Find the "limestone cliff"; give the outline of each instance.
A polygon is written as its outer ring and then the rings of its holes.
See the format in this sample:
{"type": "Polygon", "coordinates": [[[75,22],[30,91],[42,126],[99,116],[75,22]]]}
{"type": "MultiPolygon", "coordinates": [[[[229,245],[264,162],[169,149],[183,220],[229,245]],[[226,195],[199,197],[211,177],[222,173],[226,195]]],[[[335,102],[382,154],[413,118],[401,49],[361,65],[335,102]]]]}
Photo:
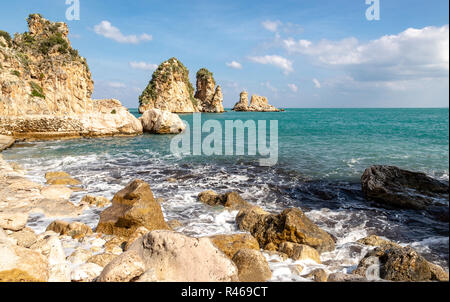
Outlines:
{"type": "Polygon", "coordinates": [[[187,113],[198,112],[198,102],[194,97],[194,90],[189,80],[189,72],[185,66],[176,58],[172,58],[160,64],[153,74],[152,79],[139,98],[139,111],[142,113],[149,109],[158,109],[168,111],[175,113],[187,113]]]}
{"type": "Polygon", "coordinates": [[[61,22],[50,22],[38,14],[32,14],[27,19],[29,31],[22,34],[16,34],[12,40],[6,32],[0,32],[0,80],[0,133],[17,137],[32,138],[70,137],[108,135],[128,135],[142,133],[142,126],[139,121],[124,108],[118,100],[92,100],[91,95],[94,87],[90,72],[85,58],[79,56],[78,51],[72,48],[68,36],[69,31],[67,25],[61,22]]]}
{"type": "Polygon", "coordinates": [[[248,94],[245,90],[240,94],[240,98],[239,102],[237,102],[232,110],[235,111],[241,111],[264,112],[276,112],[280,111],[280,110],[269,104],[267,98],[262,96],[254,95],[252,95],[251,100],[249,106],[248,99],[248,94]]]}
{"type": "Polygon", "coordinates": [[[196,79],[196,91],[195,98],[200,101],[199,110],[203,112],[218,113],[224,112],[223,103],[223,95],[220,86],[215,87],[216,83],[213,76],[213,75],[208,69],[202,68],[197,72],[196,79]]]}

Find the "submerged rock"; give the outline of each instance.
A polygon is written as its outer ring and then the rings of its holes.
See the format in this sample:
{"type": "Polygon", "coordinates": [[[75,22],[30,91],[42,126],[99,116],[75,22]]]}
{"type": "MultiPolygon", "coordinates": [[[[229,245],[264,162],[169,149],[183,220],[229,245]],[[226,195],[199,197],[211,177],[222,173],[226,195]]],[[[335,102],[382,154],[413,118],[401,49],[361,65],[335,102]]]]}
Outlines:
{"type": "Polygon", "coordinates": [[[414,209],[418,210],[425,209],[429,206],[434,203],[435,199],[448,199],[449,188],[448,184],[446,184],[430,177],[423,173],[404,170],[394,166],[373,166],[365,170],[361,178],[362,189],[366,198],[385,205],[401,208],[414,209]]]}
{"type": "Polygon", "coordinates": [[[217,194],[215,191],[209,190],[202,192],[198,195],[198,200],[202,202],[211,206],[218,206],[218,205],[233,209],[239,209],[247,207],[250,207],[250,204],[246,201],[236,192],[230,192],[223,194],[217,194]]]}
{"type": "Polygon", "coordinates": [[[249,231],[258,241],[261,246],[269,250],[277,250],[280,245],[284,242],[289,242],[307,245],[314,248],[320,253],[334,250],[335,246],[334,240],[328,233],[321,229],[306,217],[300,209],[294,208],[284,210],[282,213],[277,215],[268,213],[258,207],[243,208],[238,214],[236,218],[236,222],[241,230],[249,231]]]}
{"type": "Polygon", "coordinates": [[[224,254],[207,238],[195,238],[171,231],[151,231],[131,245],[128,251],[118,257],[129,257],[129,253],[137,253],[145,264],[145,272],[150,271],[154,273],[152,278],[157,278],[151,281],[191,282],[223,282],[238,281],[238,271],[234,263],[224,254]]]}
{"type": "Polygon", "coordinates": [[[112,201],[112,206],[104,210],[100,215],[100,220],[96,229],[97,233],[109,234],[126,237],[130,236],[141,226],[145,227],[149,230],[164,230],[169,228],[165,221],[160,205],[155,200],[149,184],[141,180],[134,180],[115,195],[112,201]]]}
{"type": "Polygon", "coordinates": [[[179,134],[185,130],[186,126],[178,115],[164,110],[154,109],[150,109],[145,111],[139,119],[143,126],[144,131],[146,132],[158,134],[179,134]]]}
{"type": "Polygon", "coordinates": [[[268,280],[272,277],[272,273],[270,269],[269,265],[265,257],[259,250],[249,249],[244,248],[239,250],[232,258],[238,269],[239,275],[239,281],[244,282],[264,282],[268,280]]]}

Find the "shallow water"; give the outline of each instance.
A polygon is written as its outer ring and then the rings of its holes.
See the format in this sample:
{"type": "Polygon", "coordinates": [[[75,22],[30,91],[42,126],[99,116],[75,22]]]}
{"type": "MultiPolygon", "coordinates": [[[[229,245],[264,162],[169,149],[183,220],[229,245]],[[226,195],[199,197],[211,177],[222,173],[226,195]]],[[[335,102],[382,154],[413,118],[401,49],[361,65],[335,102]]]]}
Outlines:
{"type": "MultiPolygon", "coordinates": [[[[448,253],[449,235],[448,223],[438,222],[423,213],[410,210],[387,210],[366,201],[362,196],[359,179],[365,168],[375,164],[389,164],[416,171],[422,171],[436,178],[448,180],[449,154],[449,138],[448,109],[292,109],[282,113],[248,113],[202,114],[202,120],[213,119],[220,121],[242,119],[277,119],[279,123],[279,159],[277,165],[270,167],[259,167],[258,156],[176,156],[170,153],[169,146],[173,136],[161,135],[146,135],[135,137],[104,138],[22,143],[4,152],[4,159],[21,163],[33,180],[44,184],[44,172],[63,170],[81,180],[86,191],[73,193],[72,200],[76,204],[86,193],[111,197],[133,179],[140,178],[150,183],[155,196],[164,198],[163,210],[167,220],[176,219],[184,224],[177,230],[189,235],[198,236],[238,232],[233,220],[237,212],[206,206],[196,201],[197,194],[210,188],[219,192],[236,190],[247,200],[268,210],[278,212],[287,207],[300,207],[314,222],[337,238],[336,251],[322,255],[322,265],[305,262],[271,262],[275,280],[305,280],[292,273],[292,267],[299,263],[305,267],[304,273],[318,266],[332,272],[351,272],[368,249],[354,242],[370,234],[376,234],[406,245],[412,245],[430,261],[448,267],[448,253]],[[166,182],[169,177],[177,178],[177,183],[166,182]]],[[[100,209],[93,209],[74,219],[95,227],[100,209]]],[[[39,215],[33,215],[28,224],[41,233],[51,221],[39,215]]],[[[182,119],[192,125],[193,115],[181,115],[182,119]]]]}

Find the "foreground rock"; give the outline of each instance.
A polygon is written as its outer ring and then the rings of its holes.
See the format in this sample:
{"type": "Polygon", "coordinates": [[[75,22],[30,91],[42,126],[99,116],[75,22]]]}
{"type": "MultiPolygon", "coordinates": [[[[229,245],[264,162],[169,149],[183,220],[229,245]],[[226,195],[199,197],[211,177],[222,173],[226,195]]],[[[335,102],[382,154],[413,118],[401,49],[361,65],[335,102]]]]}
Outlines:
{"type": "Polygon", "coordinates": [[[321,263],[320,256],[317,250],[313,248],[303,244],[298,244],[290,242],[283,242],[279,247],[278,251],[286,254],[290,258],[294,260],[312,260],[320,264],[321,263]]]}
{"type": "Polygon", "coordinates": [[[248,101],[248,94],[245,90],[240,94],[240,98],[239,102],[237,102],[232,110],[235,111],[242,111],[265,112],[276,112],[280,111],[280,110],[269,104],[267,98],[265,97],[260,96],[256,95],[252,95],[250,103],[250,107],[248,101]]]}
{"type": "Polygon", "coordinates": [[[112,201],[112,206],[104,210],[100,215],[100,220],[96,229],[97,233],[111,234],[119,236],[128,237],[134,233],[136,229],[142,226],[150,230],[159,230],[170,229],[165,221],[160,205],[155,200],[149,184],[141,180],[134,180],[115,195],[112,201]]]}
{"type": "Polygon", "coordinates": [[[144,131],[146,132],[158,134],[178,134],[184,131],[186,127],[180,117],[176,114],[167,111],[156,109],[149,109],[143,113],[143,115],[139,119],[143,126],[144,131]]]}
{"type": "Polygon", "coordinates": [[[120,263],[125,258],[134,257],[136,252],[145,264],[145,269],[147,278],[145,281],[199,282],[223,282],[238,281],[238,271],[234,263],[224,254],[207,238],[194,238],[170,231],[152,231],[136,241],[129,250],[114,260],[120,263]],[[156,280],[150,280],[149,276],[156,280]]]}
{"type": "Polygon", "coordinates": [[[121,256],[117,257],[113,260],[105,267],[100,275],[96,280],[98,282],[128,282],[142,275],[145,271],[145,264],[139,254],[135,251],[126,252],[126,256],[121,256]]]}
{"type": "Polygon", "coordinates": [[[448,184],[439,181],[430,177],[423,173],[414,172],[403,170],[393,166],[373,166],[365,170],[361,178],[362,190],[367,199],[386,205],[400,208],[415,209],[419,210],[424,209],[434,203],[435,199],[448,199],[449,188],[448,184]]]}
{"type": "Polygon", "coordinates": [[[15,140],[14,138],[10,136],[0,135],[0,152],[10,147],[14,144],[15,140]]]}
{"type": "Polygon", "coordinates": [[[243,249],[247,249],[260,250],[260,247],[258,242],[254,237],[249,234],[233,234],[229,235],[217,235],[208,237],[213,243],[217,247],[231,259],[239,250],[243,249]]]}
{"type": "Polygon", "coordinates": [[[359,242],[364,242],[377,247],[373,250],[368,252],[366,256],[361,260],[353,274],[359,275],[371,280],[379,278],[392,281],[448,281],[449,276],[442,268],[429,262],[423,257],[409,246],[403,247],[390,241],[381,239],[375,236],[372,236],[359,242]]]}
{"type": "Polygon", "coordinates": [[[250,204],[243,199],[237,192],[230,192],[223,194],[217,194],[215,191],[209,190],[202,192],[198,195],[198,200],[201,202],[211,206],[222,206],[227,208],[234,209],[234,210],[243,208],[250,207],[250,204]]]}
{"type": "Polygon", "coordinates": [[[0,60],[2,64],[0,71],[0,133],[17,138],[45,139],[49,138],[115,135],[134,135],[142,133],[142,127],[138,120],[117,100],[92,100],[91,96],[94,87],[90,72],[85,58],[79,56],[78,51],[72,48],[68,37],[69,31],[67,25],[61,22],[53,23],[36,14],[32,14],[27,18],[29,31],[22,34],[17,34],[7,43],[0,43],[0,60]]]}
{"type": "Polygon", "coordinates": [[[258,250],[250,249],[241,249],[231,258],[238,268],[239,276],[239,281],[244,282],[264,282],[272,278],[272,274],[269,265],[266,259],[262,253],[258,250]]]}
{"type": "Polygon", "coordinates": [[[0,228],[2,228],[6,230],[17,231],[18,231],[22,230],[25,226],[27,222],[28,218],[28,214],[22,213],[4,213],[0,212],[0,228]]]}
{"type": "Polygon", "coordinates": [[[65,235],[70,236],[75,239],[80,239],[88,235],[92,235],[93,234],[92,229],[88,226],[80,222],[74,222],[70,223],[63,221],[62,221],[56,220],[58,221],[53,221],[46,229],[46,231],[53,231],[61,235],[65,235]]]}
{"type": "Polygon", "coordinates": [[[84,206],[85,205],[91,207],[96,207],[103,208],[110,205],[111,203],[111,201],[105,197],[101,196],[99,196],[85,195],[80,202],[80,206],[84,206]]]}
{"type": "Polygon", "coordinates": [[[331,236],[308,219],[300,209],[294,208],[284,210],[282,213],[277,215],[268,213],[258,207],[251,207],[243,209],[239,212],[236,218],[236,222],[241,230],[249,231],[258,241],[261,247],[268,250],[278,250],[279,246],[284,242],[289,242],[307,245],[314,248],[320,253],[334,250],[335,244],[331,236]]]}
{"type": "Polygon", "coordinates": [[[224,112],[223,101],[223,96],[222,91],[220,86],[215,87],[216,83],[213,76],[213,75],[208,69],[202,68],[197,72],[196,77],[196,92],[194,97],[200,101],[198,107],[201,112],[218,113],[224,112]]]}

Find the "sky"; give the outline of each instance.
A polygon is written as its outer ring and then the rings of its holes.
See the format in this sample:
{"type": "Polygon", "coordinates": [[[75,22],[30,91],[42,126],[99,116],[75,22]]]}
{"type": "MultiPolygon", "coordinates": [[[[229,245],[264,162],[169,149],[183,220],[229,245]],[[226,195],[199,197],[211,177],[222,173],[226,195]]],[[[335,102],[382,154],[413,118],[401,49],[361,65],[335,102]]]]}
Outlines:
{"type": "Polygon", "coordinates": [[[172,57],[176,57],[189,69],[191,81],[195,85],[195,74],[202,67],[209,69],[223,90],[225,108],[231,108],[239,99],[240,91],[266,96],[271,104],[281,108],[414,107],[449,107],[449,0],[289,0],[272,1],[262,0],[172,0],[168,1],[146,0],[121,1],[75,0],[22,0],[18,1],[3,1],[0,13],[0,29],[13,33],[27,31],[26,17],[31,13],[39,13],[49,20],[66,22],[69,26],[71,43],[87,59],[95,85],[93,98],[116,98],[129,108],[138,108],[138,99],[159,64],[172,57]],[[72,7],[79,1],[79,20],[69,20],[75,15],[72,7]],[[376,1],[380,7],[376,11],[376,1]]]}

